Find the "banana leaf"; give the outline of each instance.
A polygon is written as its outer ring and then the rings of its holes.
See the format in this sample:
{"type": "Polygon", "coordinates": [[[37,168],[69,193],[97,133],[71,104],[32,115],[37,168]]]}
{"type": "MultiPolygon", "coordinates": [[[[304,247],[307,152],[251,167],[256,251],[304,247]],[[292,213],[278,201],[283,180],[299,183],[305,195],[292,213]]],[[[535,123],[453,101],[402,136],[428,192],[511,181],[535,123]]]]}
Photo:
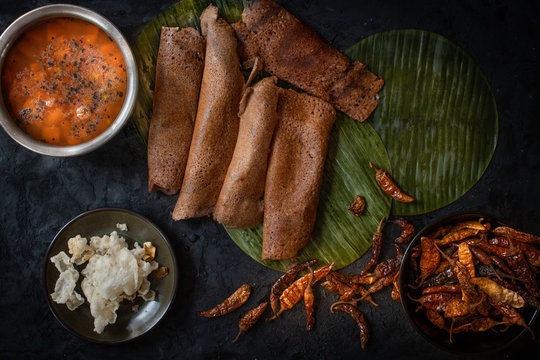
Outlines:
{"type": "MultiPolygon", "coordinates": [[[[299,254],[298,259],[301,261],[313,258],[319,259],[319,264],[324,264],[334,261],[336,270],[357,260],[371,245],[371,238],[381,218],[389,216],[391,201],[378,187],[374,178],[374,172],[368,165],[369,161],[389,170],[391,166],[383,142],[370,124],[360,123],[340,113],[332,132],[324,174],[316,223],[312,240],[299,254]],[[364,215],[358,218],[348,212],[348,207],[357,193],[366,199],[367,206],[364,215]]],[[[199,15],[210,2],[203,0],[185,0],[175,4],[152,20],[142,31],[133,48],[139,69],[140,83],[138,99],[133,118],[134,124],[142,140],[146,144],[148,133],[148,126],[152,111],[152,92],[154,84],[155,68],[161,26],[172,26],[200,28],[199,15]]],[[[226,229],[233,241],[246,253],[254,259],[271,268],[284,271],[286,261],[261,261],[262,235],[262,226],[251,230],[226,229]]],[[[240,19],[244,3],[239,0],[213,2],[218,6],[221,16],[231,23],[240,19]]]]}
{"type": "Polygon", "coordinates": [[[472,58],[457,46],[440,35],[421,30],[398,30],[376,34],[362,40],[347,50],[345,54],[366,64],[370,70],[385,77],[385,85],[380,94],[380,104],[369,121],[381,137],[386,147],[391,161],[394,178],[405,192],[417,199],[414,203],[408,204],[394,202],[391,213],[403,215],[414,215],[438,209],[454,201],[470,189],[480,178],[489,164],[496,146],[498,134],[498,116],[495,101],[488,82],[472,58]]]}

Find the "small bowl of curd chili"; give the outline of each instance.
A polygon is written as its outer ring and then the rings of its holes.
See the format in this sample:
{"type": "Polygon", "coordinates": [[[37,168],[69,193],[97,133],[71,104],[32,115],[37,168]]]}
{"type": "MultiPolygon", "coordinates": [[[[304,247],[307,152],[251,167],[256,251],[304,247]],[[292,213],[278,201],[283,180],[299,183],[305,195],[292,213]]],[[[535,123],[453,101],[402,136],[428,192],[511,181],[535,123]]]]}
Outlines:
{"type": "Polygon", "coordinates": [[[135,61],[129,45],[118,29],[104,17],[88,9],[77,6],[60,4],[45,6],[26,13],[11,24],[0,37],[0,123],[8,134],[21,145],[37,153],[53,156],[76,156],[92,151],[105,143],[118,133],[128,121],[134,107],[138,81],[135,61]]]}

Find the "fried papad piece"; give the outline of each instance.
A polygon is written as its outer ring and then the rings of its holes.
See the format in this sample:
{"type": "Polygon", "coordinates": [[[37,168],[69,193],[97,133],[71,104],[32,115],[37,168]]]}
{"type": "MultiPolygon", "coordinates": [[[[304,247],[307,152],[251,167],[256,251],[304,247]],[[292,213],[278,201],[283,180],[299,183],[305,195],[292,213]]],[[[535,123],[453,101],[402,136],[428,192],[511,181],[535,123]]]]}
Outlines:
{"type": "Polygon", "coordinates": [[[167,194],[174,194],[181,188],[193,132],[203,68],[204,48],[204,39],[196,29],[192,28],[162,27],[160,42],[156,65],[156,74],[153,101],[153,111],[149,129],[148,144],[148,150],[149,192],[159,190],[167,194]]]}
{"type": "Polygon", "coordinates": [[[319,200],[319,196],[330,133],[336,117],[336,112],[333,106],[325,101],[307,94],[281,88],[278,104],[278,119],[271,147],[265,186],[262,259],[267,260],[277,260],[293,258],[311,240],[319,200]]]}
{"type": "Polygon", "coordinates": [[[369,71],[365,65],[358,61],[353,62],[319,35],[316,31],[305,25],[273,0],[258,0],[245,7],[241,22],[233,24],[240,42],[239,51],[248,66],[252,63],[252,58],[258,56],[262,62],[266,71],[306,91],[331,103],[339,110],[359,121],[365,121],[377,106],[378,93],[384,84],[383,79],[369,71]]]}
{"type": "Polygon", "coordinates": [[[208,215],[213,211],[234,151],[238,132],[239,122],[238,110],[244,84],[244,79],[240,69],[240,65],[236,50],[237,44],[233,29],[224,19],[218,19],[218,8],[210,4],[201,14],[201,25],[202,33],[206,40],[206,54],[196,119],[184,178],[179,197],[172,215],[174,220],[179,220],[208,215]]]}
{"type": "Polygon", "coordinates": [[[268,159],[272,137],[277,120],[278,87],[274,86],[276,79],[271,76],[260,81],[252,87],[246,89],[240,104],[240,125],[235,150],[222,188],[215,208],[214,217],[217,221],[233,228],[250,228],[260,224],[262,220],[263,206],[263,197],[268,159]]]}

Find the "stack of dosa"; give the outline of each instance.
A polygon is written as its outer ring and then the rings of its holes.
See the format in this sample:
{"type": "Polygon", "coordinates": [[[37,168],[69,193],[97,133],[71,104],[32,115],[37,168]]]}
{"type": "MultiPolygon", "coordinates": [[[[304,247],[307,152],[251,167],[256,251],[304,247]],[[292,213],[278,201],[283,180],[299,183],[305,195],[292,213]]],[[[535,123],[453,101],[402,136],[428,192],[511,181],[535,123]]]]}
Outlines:
{"type": "Polygon", "coordinates": [[[359,61],[353,62],[272,0],[260,0],[244,10],[243,21],[235,24],[235,30],[222,19],[218,19],[218,8],[211,5],[201,14],[201,29],[206,41],[204,67],[202,71],[204,39],[193,29],[163,28],[158,57],[153,114],[149,137],[149,188],[172,192],[177,191],[181,182],[181,191],[172,216],[176,220],[205,216],[214,212],[214,218],[230,227],[250,228],[259,224],[264,216],[262,260],[277,260],[293,258],[311,239],[316,217],[323,172],[330,133],[337,113],[332,104],[361,122],[376,108],[377,91],[383,86],[383,80],[370,72],[359,61]],[[317,96],[278,88],[275,77],[266,78],[246,90],[238,56],[235,31],[242,45],[239,52],[255,66],[248,84],[257,71],[257,59],[262,57],[262,67],[269,72],[317,96]]]}
{"type": "Polygon", "coordinates": [[[353,62],[325,40],[315,31],[301,22],[273,0],[258,0],[247,6],[242,15],[242,21],[233,25],[240,42],[240,54],[249,64],[254,57],[259,57],[266,71],[334,105],[338,109],[357,120],[364,121],[377,106],[378,93],[385,81],[369,71],[366,66],[358,61],[353,62]]]}
{"type": "Polygon", "coordinates": [[[148,147],[149,191],[160,190],[168,194],[174,194],[180,189],[183,179],[190,146],[197,107],[201,79],[203,68],[204,46],[204,40],[197,30],[191,28],[177,29],[179,28],[164,27],[162,29],[156,67],[156,76],[153,100],[153,112],[149,130],[148,147]]]}
{"type": "Polygon", "coordinates": [[[214,218],[228,227],[251,228],[261,223],[263,210],[263,197],[267,167],[268,155],[277,118],[278,89],[274,84],[276,79],[270,77],[262,80],[252,87],[247,89],[240,104],[240,123],[237,142],[229,168],[215,208],[214,218]]]}
{"type": "Polygon", "coordinates": [[[302,94],[295,91],[282,89],[278,100],[278,122],[276,126],[270,154],[265,185],[262,260],[275,260],[292,258],[310,241],[315,222],[321,184],[329,137],[336,115],[334,107],[325,101],[307,94],[302,94]]]}
{"type": "Polygon", "coordinates": [[[217,200],[236,144],[239,123],[238,110],[244,82],[237,53],[237,42],[233,30],[229,24],[222,19],[218,19],[218,8],[211,5],[201,14],[201,25],[202,33],[206,40],[206,54],[196,119],[185,175],[179,197],[172,215],[173,219],[177,220],[203,216],[211,214],[214,209],[217,200]]]}

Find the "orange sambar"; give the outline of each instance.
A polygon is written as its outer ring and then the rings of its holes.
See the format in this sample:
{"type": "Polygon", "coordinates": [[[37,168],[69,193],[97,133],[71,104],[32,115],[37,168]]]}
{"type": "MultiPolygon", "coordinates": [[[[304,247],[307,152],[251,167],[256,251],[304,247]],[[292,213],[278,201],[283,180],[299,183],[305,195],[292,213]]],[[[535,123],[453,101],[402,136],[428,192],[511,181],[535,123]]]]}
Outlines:
{"type": "Polygon", "coordinates": [[[123,57],[118,47],[110,37],[95,25],[82,20],[70,18],[57,18],[42,22],[26,30],[10,50],[5,61],[2,74],[2,85],[5,103],[19,127],[36,140],[55,145],[63,146],[83,143],[101,134],[115,119],[122,107],[126,90],[127,74],[123,57]]]}

